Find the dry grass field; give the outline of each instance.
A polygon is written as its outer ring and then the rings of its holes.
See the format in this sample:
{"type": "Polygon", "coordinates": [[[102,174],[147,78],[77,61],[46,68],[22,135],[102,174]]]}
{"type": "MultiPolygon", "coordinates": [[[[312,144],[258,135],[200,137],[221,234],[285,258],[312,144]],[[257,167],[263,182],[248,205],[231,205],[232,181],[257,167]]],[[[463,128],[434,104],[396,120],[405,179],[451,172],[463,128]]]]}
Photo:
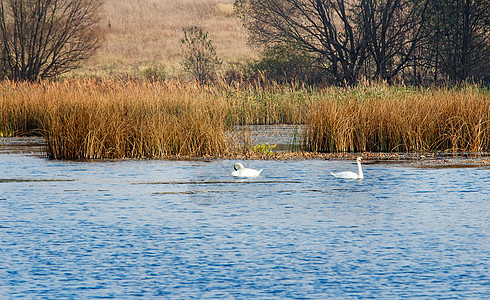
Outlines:
{"type": "Polygon", "coordinates": [[[224,61],[224,68],[228,64],[254,57],[253,51],[247,44],[246,32],[233,11],[233,0],[106,0],[103,9],[101,25],[105,33],[106,38],[96,56],[83,64],[80,69],[71,72],[71,75],[97,75],[95,76],[137,74],[146,68],[155,65],[163,65],[168,75],[178,75],[181,71],[180,65],[182,48],[181,41],[183,37],[183,27],[198,25],[208,32],[219,57],[224,61]]]}

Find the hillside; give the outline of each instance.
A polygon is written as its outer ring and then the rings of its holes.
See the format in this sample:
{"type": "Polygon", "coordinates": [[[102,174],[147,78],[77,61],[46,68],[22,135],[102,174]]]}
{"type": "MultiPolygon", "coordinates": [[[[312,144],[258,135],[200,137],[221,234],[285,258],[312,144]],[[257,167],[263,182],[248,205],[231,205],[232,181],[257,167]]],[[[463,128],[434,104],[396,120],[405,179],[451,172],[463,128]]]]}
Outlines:
{"type": "Polygon", "coordinates": [[[253,52],[247,44],[246,32],[242,27],[240,22],[233,13],[233,0],[106,0],[102,16],[102,27],[105,32],[105,40],[96,56],[82,65],[80,69],[73,71],[74,74],[97,75],[101,76],[113,74],[134,74],[151,65],[164,65],[168,74],[178,74],[180,71],[182,27],[197,25],[208,31],[217,51],[218,56],[223,60],[225,65],[231,62],[242,61],[253,56],[253,52]]]}

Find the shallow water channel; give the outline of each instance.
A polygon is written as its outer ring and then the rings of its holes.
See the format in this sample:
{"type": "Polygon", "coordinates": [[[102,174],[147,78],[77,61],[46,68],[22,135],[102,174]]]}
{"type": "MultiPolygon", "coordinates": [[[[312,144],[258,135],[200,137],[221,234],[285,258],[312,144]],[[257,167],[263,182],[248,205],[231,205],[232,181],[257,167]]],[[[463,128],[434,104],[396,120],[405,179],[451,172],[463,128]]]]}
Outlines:
{"type": "Polygon", "coordinates": [[[427,299],[455,298],[488,299],[490,292],[490,250],[489,227],[490,171],[489,167],[471,168],[418,168],[405,164],[364,164],[365,180],[337,180],[328,172],[357,169],[351,161],[332,160],[244,161],[245,167],[264,168],[262,175],[254,179],[234,179],[231,175],[233,160],[194,161],[134,160],[86,162],[52,161],[35,154],[0,153],[0,298],[49,299],[103,298],[186,299],[190,298],[285,299],[369,298],[386,299],[406,298],[427,299]]]}

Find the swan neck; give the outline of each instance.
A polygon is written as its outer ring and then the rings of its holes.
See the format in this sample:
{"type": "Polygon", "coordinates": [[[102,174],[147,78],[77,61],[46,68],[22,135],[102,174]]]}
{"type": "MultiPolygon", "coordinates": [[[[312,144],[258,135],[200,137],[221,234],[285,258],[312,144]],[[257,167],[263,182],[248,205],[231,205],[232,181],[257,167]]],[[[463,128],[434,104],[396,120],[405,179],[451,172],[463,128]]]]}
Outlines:
{"type": "Polygon", "coordinates": [[[359,178],[364,178],[362,169],[361,162],[359,161],[357,161],[358,171],[359,178]]]}

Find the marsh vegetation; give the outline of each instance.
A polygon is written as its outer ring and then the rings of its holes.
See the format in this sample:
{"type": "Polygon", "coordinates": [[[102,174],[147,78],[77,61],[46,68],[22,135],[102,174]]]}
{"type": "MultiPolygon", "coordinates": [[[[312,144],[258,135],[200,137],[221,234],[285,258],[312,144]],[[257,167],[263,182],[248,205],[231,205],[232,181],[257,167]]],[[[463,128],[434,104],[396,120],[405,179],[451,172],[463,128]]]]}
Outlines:
{"type": "Polygon", "coordinates": [[[48,157],[62,159],[125,158],[202,157],[228,157],[252,149],[251,145],[244,145],[238,141],[244,136],[234,131],[236,125],[253,124],[304,124],[304,150],[317,152],[412,151],[468,151],[473,152],[490,151],[490,115],[488,91],[476,86],[467,86],[459,89],[449,88],[418,89],[410,87],[366,84],[351,88],[334,87],[318,89],[289,86],[232,88],[227,85],[202,86],[197,84],[170,82],[164,83],[84,80],[57,82],[29,83],[3,82],[0,86],[0,132],[4,135],[42,135],[46,140],[46,149],[48,157]]]}

